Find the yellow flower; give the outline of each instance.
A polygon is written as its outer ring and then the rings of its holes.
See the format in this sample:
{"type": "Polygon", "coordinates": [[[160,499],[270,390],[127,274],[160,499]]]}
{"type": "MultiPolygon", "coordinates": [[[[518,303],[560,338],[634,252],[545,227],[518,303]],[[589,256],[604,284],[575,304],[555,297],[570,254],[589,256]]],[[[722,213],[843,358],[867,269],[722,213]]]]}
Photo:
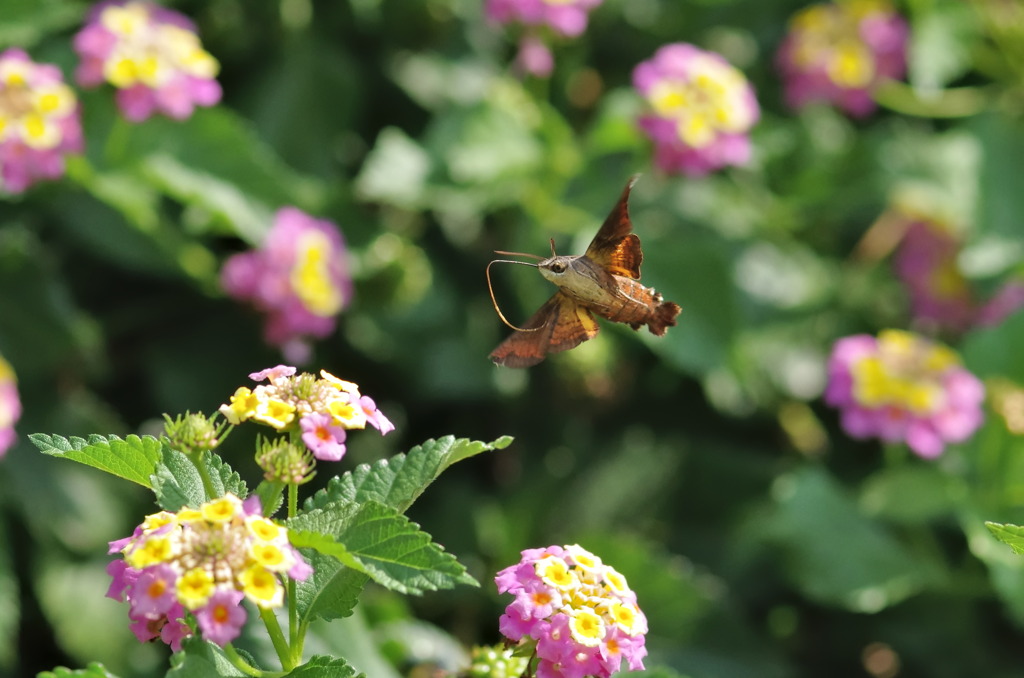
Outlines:
{"type": "Polygon", "coordinates": [[[333,385],[341,391],[351,394],[359,394],[359,387],[355,383],[343,380],[324,370],[321,370],[321,376],[324,380],[333,385]]]}
{"type": "Polygon", "coordinates": [[[591,647],[598,646],[605,636],[605,627],[604,620],[598,615],[588,610],[580,610],[569,616],[569,629],[574,640],[579,644],[591,647]]]}
{"type": "Polygon", "coordinates": [[[288,570],[293,566],[293,561],[289,552],[272,543],[253,543],[250,549],[250,553],[254,561],[267,569],[276,572],[283,572],[288,570]]]}
{"type": "Polygon", "coordinates": [[[219,409],[220,413],[225,416],[229,423],[236,425],[249,418],[254,414],[256,408],[259,404],[259,400],[255,394],[248,388],[243,386],[238,388],[230,398],[230,404],[221,405],[219,409]]]}
{"type": "Polygon", "coordinates": [[[176,581],[176,592],[179,602],[189,610],[195,610],[204,605],[212,594],[215,589],[213,576],[205,569],[201,568],[195,568],[187,572],[176,581]]]}
{"type": "Polygon", "coordinates": [[[365,428],[367,418],[365,412],[355,403],[343,398],[328,401],[328,410],[338,425],[348,429],[360,429],[365,428]]]}
{"type": "Polygon", "coordinates": [[[571,591],[579,586],[579,580],[563,559],[553,556],[548,556],[538,561],[535,565],[535,570],[537,574],[546,584],[562,591],[571,591]]]}
{"type": "Polygon", "coordinates": [[[294,419],[295,408],[292,404],[282,401],[268,398],[260,401],[255,410],[252,416],[253,419],[269,425],[276,429],[280,430],[286,428],[294,419]]]}
{"type": "Polygon", "coordinates": [[[238,501],[225,496],[215,500],[205,503],[199,508],[202,515],[206,520],[217,523],[221,523],[229,521],[238,513],[241,507],[238,501]]]}
{"type": "Polygon", "coordinates": [[[286,530],[270,520],[259,516],[247,519],[247,526],[251,534],[258,539],[269,542],[276,541],[279,537],[284,535],[286,530]]]}
{"type": "Polygon", "coordinates": [[[132,568],[141,569],[168,560],[175,555],[173,542],[166,536],[150,536],[125,556],[126,561],[132,568]]]}
{"type": "Polygon", "coordinates": [[[240,580],[246,597],[262,609],[281,606],[283,598],[283,588],[274,574],[269,570],[261,565],[252,565],[242,573],[240,580]]]}

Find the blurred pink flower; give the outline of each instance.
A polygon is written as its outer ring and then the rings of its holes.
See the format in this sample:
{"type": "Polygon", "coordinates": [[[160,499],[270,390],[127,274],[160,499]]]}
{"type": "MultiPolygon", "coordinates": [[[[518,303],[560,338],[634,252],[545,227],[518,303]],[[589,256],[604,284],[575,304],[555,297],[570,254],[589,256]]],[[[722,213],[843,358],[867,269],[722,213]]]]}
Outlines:
{"type": "Polygon", "coordinates": [[[650,60],[641,63],[633,70],[633,84],[647,102],[649,112],[639,118],[639,126],[654,141],[656,165],[665,171],[700,176],[728,165],[742,165],[748,161],[751,151],[749,131],[761,114],[752,88],[744,76],[719,55],[684,43],[673,43],[661,47],[650,60]]]}
{"type": "Polygon", "coordinates": [[[972,289],[956,263],[962,243],[945,224],[932,219],[908,217],[910,221],[894,257],[894,270],[908,291],[914,320],[959,332],[968,329],[975,319],[976,306],[972,289]]]}
{"type": "Polygon", "coordinates": [[[225,263],[221,273],[222,286],[230,296],[252,304],[266,314],[265,337],[268,343],[281,347],[290,362],[301,363],[308,359],[309,350],[306,337],[324,338],[335,330],[337,314],[351,301],[353,290],[346,259],[347,253],[342,236],[336,225],[329,221],[316,219],[292,206],[278,210],[273,226],[259,249],[231,256],[225,263]]]}
{"type": "Polygon", "coordinates": [[[957,355],[948,348],[912,333],[899,330],[885,330],[876,337],[864,334],[845,337],[836,342],[829,360],[825,401],[840,410],[842,427],[854,438],[878,438],[889,443],[904,442],[922,458],[934,458],[942,454],[947,443],[962,442],[971,436],[983,421],[984,387],[980,381],[962,366],[957,355]]]}
{"type": "Polygon", "coordinates": [[[538,77],[546,78],[550,76],[554,67],[554,58],[551,50],[540,38],[533,34],[525,34],[520,41],[519,50],[516,57],[516,65],[523,72],[538,77]]]}
{"type": "Polygon", "coordinates": [[[601,4],[602,0],[486,0],[485,12],[488,19],[497,23],[518,23],[532,27],[546,26],[559,35],[570,37],[577,37],[583,33],[587,25],[589,11],[601,4]]]}
{"type": "Polygon", "coordinates": [[[158,111],[174,119],[185,119],[191,116],[196,106],[213,106],[220,101],[222,90],[215,78],[219,69],[218,61],[203,49],[192,22],[182,14],[149,2],[138,0],[114,0],[99,3],[92,8],[85,25],[74,39],[74,47],[81,60],[75,76],[81,87],[94,87],[107,81],[117,88],[117,103],[125,117],[132,122],[142,122],[158,111]]]}
{"type": "Polygon", "coordinates": [[[843,0],[836,2],[812,5],[795,14],[790,21],[789,31],[776,56],[776,63],[784,79],[787,102],[796,109],[816,101],[830,102],[855,116],[867,115],[877,108],[872,96],[873,89],[883,80],[900,78],[905,74],[908,30],[905,20],[896,13],[887,0],[843,0]]]}
{"type": "Polygon", "coordinates": [[[0,356],[0,458],[2,458],[14,443],[16,439],[15,424],[21,416],[22,409],[17,388],[17,384],[14,372],[10,365],[0,356]]]}
{"type": "Polygon", "coordinates": [[[901,225],[902,234],[893,261],[895,273],[907,289],[914,321],[925,326],[961,333],[975,326],[992,326],[1000,324],[1005,318],[1024,307],[1024,281],[1019,277],[1012,277],[1001,285],[988,300],[982,301],[976,287],[963,273],[958,263],[964,242],[946,222],[935,218],[907,213],[897,212],[895,217],[901,225]]]}
{"type": "Polygon", "coordinates": [[[68,154],[80,152],[83,147],[78,101],[73,91],[65,84],[62,73],[56,66],[36,63],[22,50],[13,48],[0,53],[0,189],[12,193],[21,193],[37,180],[59,178],[65,171],[64,157],[68,154]]]}

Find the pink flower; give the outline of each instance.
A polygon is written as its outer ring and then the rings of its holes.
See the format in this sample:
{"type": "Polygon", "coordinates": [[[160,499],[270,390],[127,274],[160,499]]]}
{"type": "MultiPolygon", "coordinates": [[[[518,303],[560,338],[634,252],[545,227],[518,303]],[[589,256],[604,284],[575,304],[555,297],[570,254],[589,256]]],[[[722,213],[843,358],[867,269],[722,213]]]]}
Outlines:
{"type": "Polygon", "coordinates": [[[837,340],[828,364],[829,381],[825,393],[825,402],[840,409],[842,427],[854,438],[878,438],[889,443],[904,442],[920,457],[933,458],[942,454],[946,444],[965,441],[979,427],[983,419],[984,387],[975,376],[962,367],[956,354],[949,349],[912,333],[886,329],[875,338],[868,335],[856,335],[837,340]]]}
{"type": "Polygon", "coordinates": [[[16,439],[15,424],[20,418],[22,410],[14,372],[10,365],[0,356],[0,458],[2,458],[14,443],[16,439]]]}
{"type": "Polygon", "coordinates": [[[908,31],[906,23],[886,0],[848,1],[812,5],[798,12],[790,21],[790,30],[777,53],[776,62],[785,82],[786,98],[792,107],[799,108],[816,101],[833,103],[854,116],[868,115],[877,107],[871,95],[874,88],[884,80],[901,78],[905,72],[908,31]]]}
{"type": "Polygon", "coordinates": [[[297,370],[292,366],[283,365],[279,365],[249,374],[249,378],[256,382],[260,382],[268,380],[272,383],[276,383],[277,381],[294,375],[297,370]]]}
{"type": "Polygon", "coordinates": [[[999,325],[1009,316],[1024,307],[1024,280],[1019,277],[1005,282],[996,292],[994,296],[990,299],[979,309],[977,319],[978,325],[987,327],[999,325]]]}
{"type": "Polygon", "coordinates": [[[944,223],[926,218],[908,218],[909,222],[894,259],[894,266],[896,273],[908,290],[913,315],[916,320],[955,331],[964,331],[973,324],[976,312],[973,290],[957,266],[957,259],[961,249],[961,242],[944,223]]]}
{"type": "Polygon", "coordinates": [[[570,37],[576,37],[582,34],[586,28],[588,20],[588,14],[592,9],[601,4],[602,0],[487,0],[485,12],[488,19],[497,23],[518,23],[532,27],[546,26],[559,35],[570,37]]]}
{"type": "Polygon", "coordinates": [[[551,76],[554,66],[554,57],[551,50],[537,35],[527,33],[521,38],[516,59],[516,66],[523,72],[533,76],[544,78],[551,76]]]}
{"type": "Polygon", "coordinates": [[[204,638],[218,645],[223,646],[236,638],[239,634],[246,620],[246,611],[239,605],[245,595],[240,591],[231,589],[220,589],[210,597],[208,604],[195,612],[196,621],[204,638]]]}
{"type": "Polygon", "coordinates": [[[251,304],[266,315],[265,338],[268,343],[282,347],[287,357],[294,362],[304,362],[308,357],[309,349],[305,337],[324,338],[335,330],[337,316],[352,298],[352,284],[346,259],[347,253],[340,231],[332,222],[316,219],[293,207],[278,210],[273,226],[259,249],[231,256],[225,263],[221,273],[221,283],[228,295],[251,304]]]}
{"type": "Polygon", "coordinates": [[[332,415],[314,412],[306,415],[300,419],[300,427],[303,432],[301,437],[304,443],[317,459],[324,461],[339,461],[344,455],[346,451],[345,442],[347,433],[344,428],[334,423],[332,415]]]}
{"type": "Polygon", "coordinates": [[[368,396],[363,395],[358,399],[358,405],[365,415],[368,423],[379,431],[381,435],[385,435],[396,428],[394,424],[377,408],[374,400],[368,396]]]}
{"type": "Polygon", "coordinates": [[[115,0],[102,2],[93,7],[82,30],[75,36],[74,47],[81,60],[75,76],[82,87],[95,87],[107,81],[118,89],[116,97],[119,108],[128,120],[139,123],[158,112],[178,120],[190,117],[196,106],[213,106],[219,102],[222,92],[215,78],[219,69],[217,60],[203,49],[192,22],[180,13],[143,0],[115,0]]]}
{"type": "Polygon", "coordinates": [[[640,63],[633,71],[633,84],[647,103],[648,112],[639,118],[638,125],[655,144],[655,165],[668,172],[699,176],[729,165],[742,165],[748,161],[751,153],[749,131],[759,118],[760,112],[753,90],[744,76],[720,56],[685,43],[673,43],[660,48],[651,59],[640,63]]]}
{"type": "Polygon", "coordinates": [[[522,551],[520,562],[499,572],[494,579],[500,593],[512,593],[514,597],[499,620],[499,631],[510,641],[527,647],[519,649],[530,655],[530,644],[537,661],[535,675],[540,678],[582,678],[586,676],[605,678],[618,671],[625,660],[632,670],[642,670],[647,626],[646,619],[624,577],[593,554],[577,545],[522,551]]]}
{"type": "MultiPolygon", "coordinates": [[[[74,92],[65,84],[61,71],[56,66],[34,63],[23,50],[13,48],[0,53],[0,190],[12,193],[24,192],[34,181],[58,179],[65,171],[65,155],[82,151],[83,141],[79,117],[79,105],[74,92]]],[[[0,430],[0,450],[4,449],[3,440],[5,436],[0,430]]]]}
{"type": "Polygon", "coordinates": [[[166,615],[176,603],[174,584],[177,578],[176,572],[168,566],[162,563],[146,568],[139,573],[131,589],[131,613],[137,617],[151,619],[156,619],[166,615]]]}

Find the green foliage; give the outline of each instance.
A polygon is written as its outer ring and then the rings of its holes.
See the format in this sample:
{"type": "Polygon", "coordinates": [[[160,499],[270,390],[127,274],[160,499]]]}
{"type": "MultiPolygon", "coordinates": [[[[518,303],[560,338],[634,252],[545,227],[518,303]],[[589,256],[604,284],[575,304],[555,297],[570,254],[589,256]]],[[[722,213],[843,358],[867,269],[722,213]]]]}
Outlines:
{"type": "Polygon", "coordinates": [[[58,667],[51,671],[46,671],[38,673],[36,678],[117,678],[117,676],[109,671],[100,662],[92,662],[84,669],[73,670],[63,667],[58,667]]]}
{"type": "Polygon", "coordinates": [[[1020,526],[1009,524],[1002,524],[989,521],[985,521],[985,525],[994,536],[1000,541],[1008,545],[1015,553],[1024,555],[1024,529],[1020,526]]]}
{"type": "Polygon", "coordinates": [[[357,674],[353,668],[342,659],[324,656],[314,655],[308,662],[291,671],[287,675],[293,678],[366,678],[362,673],[357,674]]]}
{"type": "Polygon", "coordinates": [[[78,437],[65,438],[57,435],[33,434],[29,437],[40,451],[49,455],[69,459],[110,473],[148,488],[152,488],[152,476],[156,472],[159,461],[165,449],[161,441],[150,436],[141,437],[132,435],[123,440],[116,436],[89,435],[88,440],[78,437]]]}
{"type": "Polygon", "coordinates": [[[312,548],[322,554],[334,557],[347,567],[363,572],[380,584],[406,594],[420,594],[424,592],[453,587],[457,584],[476,584],[475,580],[466,573],[464,567],[438,545],[430,542],[430,536],[422,532],[394,509],[373,500],[359,503],[337,501],[307,512],[288,521],[289,529],[295,531],[291,539],[294,546],[312,548]]]}
{"type": "Polygon", "coordinates": [[[212,452],[206,452],[196,461],[178,451],[165,446],[161,460],[154,470],[152,486],[159,505],[165,510],[174,512],[186,506],[196,508],[202,503],[230,493],[243,498],[248,494],[246,485],[239,475],[212,452]],[[209,479],[209,488],[204,484],[204,477],[209,479]]]}

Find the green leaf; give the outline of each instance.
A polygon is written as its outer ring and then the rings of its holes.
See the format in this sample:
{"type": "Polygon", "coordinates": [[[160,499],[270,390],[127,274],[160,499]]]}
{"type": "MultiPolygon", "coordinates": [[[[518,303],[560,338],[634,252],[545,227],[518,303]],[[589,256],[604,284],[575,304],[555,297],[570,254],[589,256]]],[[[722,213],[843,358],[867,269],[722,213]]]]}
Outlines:
{"type": "Polygon", "coordinates": [[[343,659],[319,655],[315,655],[306,663],[286,674],[292,678],[364,678],[364,674],[359,674],[343,659]]]}
{"type": "Polygon", "coordinates": [[[806,468],[778,480],[774,492],[775,507],[758,517],[751,526],[756,534],[763,536],[775,546],[782,558],[793,584],[810,598],[861,612],[874,612],[899,602],[922,588],[935,573],[926,568],[927,562],[915,557],[904,545],[876,523],[866,518],[838,484],[824,471],[814,468],[806,468]]]}
{"type": "Polygon", "coordinates": [[[430,536],[394,509],[371,499],[363,504],[340,501],[293,518],[288,524],[293,546],[314,548],[317,552],[337,558],[344,565],[363,572],[385,587],[407,594],[420,594],[426,591],[451,588],[458,584],[478,585],[460,563],[439,545],[432,542],[430,536]]]}
{"type": "Polygon", "coordinates": [[[211,452],[206,453],[200,463],[204,465],[212,486],[212,495],[207,493],[199,470],[189,457],[179,451],[166,447],[162,459],[157,465],[152,477],[152,486],[157,496],[158,504],[165,510],[176,511],[186,506],[196,508],[201,504],[230,492],[241,498],[245,498],[248,493],[246,485],[237,473],[218,456],[211,452]]]}
{"type": "Polygon", "coordinates": [[[1024,527],[1019,526],[1012,524],[1003,524],[989,521],[985,521],[985,525],[995,538],[1009,546],[1015,553],[1024,555],[1024,527]]]}
{"type": "Polygon", "coordinates": [[[167,678],[226,678],[243,677],[246,675],[232,664],[222,649],[214,644],[196,637],[190,637],[183,642],[182,651],[171,655],[172,668],[167,674],[167,678]]]}
{"type": "Polygon", "coordinates": [[[92,662],[84,669],[71,670],[65,667],[58,667],[51,671],[45,671],[37,674],[37,678],[117,678],[115,674],[111,673],[104,665],[98,662],[92,662]]]}
{"type": "Polygon", "coordinates": [[[431,439],[413,448],[406,454],[400,454],[372,465],[361,465],[352,471],[331,480],[325,488],[306,500],[304,507],[307,511],[317,508],[322,508],[339,500],[354,502],[377,501],[404,512],[443,471],[455,463],[486,451],[504,449],[513,441],[511,436],[503,436],[490,443],[446,436],[437,440],[431,439]]]}
{"type": "Polygon", "coordinates": [[[977,12],[966,4],[953,0],[930,2],[927,10],[915,18],[909,52],[909,78],[914,87],[928,94],[939,90],[967,72],[971,68],[972,50],[976,48],[978,37],[977,12]]]}
{"type": "Polygon", "coordinates": [[[110,473],[152,489],[151,478],[161,457],[162,442],[154,437],[130,435],[125,440],[115,436],[90,435],[88,439],[77,437],[65,438],[60,436],[37,433],[29,436],[30,440],[45,454],[69,459],[110,473]]]}
{"type": "Polygon", "coordinates": [[[296,593],[296,604],[300,622],[304,625],[315,619],[333,620],[349,616],[353,611],[363,588],[369,579],[366,574],[344,566],[334,557],[324,555],[307,549],[303,554],[313,569],[309,578],[297,584],[296,593]]]}

